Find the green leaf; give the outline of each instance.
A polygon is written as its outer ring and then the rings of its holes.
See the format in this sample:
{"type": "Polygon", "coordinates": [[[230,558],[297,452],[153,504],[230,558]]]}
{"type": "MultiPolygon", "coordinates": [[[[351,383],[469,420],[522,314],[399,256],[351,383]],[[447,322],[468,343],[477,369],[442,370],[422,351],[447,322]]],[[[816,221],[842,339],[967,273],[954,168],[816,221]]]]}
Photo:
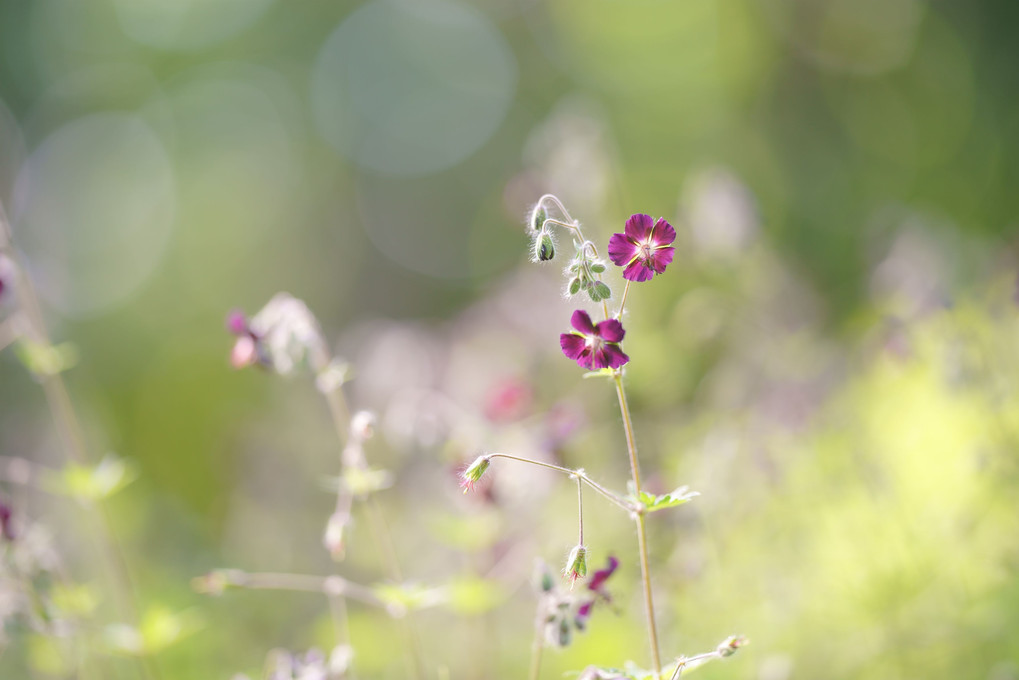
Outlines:
{"type": "Polygon", "coordinates": [[[135,464],[125,459],[108,454],[94,468],[70,462],[60,471],[43,478],[43,486],[52,492],[64,494],[86,501],[97,501],[111,496],[135,480],[138,474],[135,464]]]}
{"type": "Polygon", "coordinates": [[[336,484],[340,484],[354,495],[363,496],[392,486],[392,472],[376,468],[361,468],[352,466],[346,468],[332,487],[337,488],[336,484]]]}
{"type": "Polygon", "coordinates": [[[428,587],[420,584],[405,583],[403,584],[381,584],[374,587],[375,594],[385,605],[390,614],[395,617],[403,617],[407,611],[417,610],[435,606],[445,601],[446,595],[442,589],[428,587]]]}
{"type": "Polygon", "coordinates": [[[597,274],[603,273],[606,269],[605,265],[599,263],[595,263],[591,265],[591,271],[597,274]]]}
{"type": "Polygon", "coordinates": [[[18,357],[29,372],[38,377],[46,377],[58,374],[69,369],[77,363],[78,355],[77,349],[71,343],[63,343],[59,345],[48,345],[24,338],[17,345],[15,350],[18,357]]]}
{"type": "Polygon", "coordinates": [[[631,499],[636,501],[644,506],[648,512],[652,512],[681,505],[691,500],[700,494],[698,492],[690,491],[687,486],[680,487],[667,494],[657,495],[649,493],[645,491],[641,491],[639,496],[633,494],[633,490],[631,485],[631,499]]]}
{"type": "Polygon", "coordinates": [[[121,623],[107,625],[103,633],[109,650],[114,653],[131,656],[142,656],[157,653],[198,631],[203,625],[199,616],[192,610],[174,612],[162,606],[157,606],[148,610],[137,627],[121,623]]]}

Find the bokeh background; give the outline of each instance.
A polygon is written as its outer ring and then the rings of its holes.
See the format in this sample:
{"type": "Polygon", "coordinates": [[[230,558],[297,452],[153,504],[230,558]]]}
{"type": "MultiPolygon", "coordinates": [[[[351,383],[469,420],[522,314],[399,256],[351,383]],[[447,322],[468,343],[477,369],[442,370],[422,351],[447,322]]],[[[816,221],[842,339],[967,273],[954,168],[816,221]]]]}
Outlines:
{"type": "MultiPolygon", "coordinates": [[[[110,450],[134,463],[139,479],[108,501],[113,523],[146,610],[184,612],[196,630],[152,659],[163,678],[255,677],[269,648],[330,647],[332,633],[325,601],[313,595],[235,591],[211,599],[193,591],[190,579],[215,567],[345,575],[368,584],[385,579],[367,522],[357,519],[345,561],[336,566],[320,545],[333,500],[321,480],[337,471],[337,443],[312,379],[230,370],[224,316],[232,306],[254,312],[281,289],[307,301],[337,352],[355,367],[348,397],[380,418],[368,457],[394,473],[395,485],[379,494],[407,577],[445,593],[444,602],[415,614],[430,667],[453,678],[519,678],[526,672],[536,598],[529,584],[535,556],[558,568],[575,536],[574,489],[567,481],[500,464],[488,496],[463,498],[456,486],[456,467],[486,449],[552,457],[621,489],[628,470],[613,390],[562,358],[556,341],[576,303],[564,301],[560,264],[530,265],[524,215],[542,192],[557,193],[600,245],[635,211],[666,216],[679,231],[676,260],[666,274],[631,291],[626,319],[629,383],[645,474],[658,492],[686,483],[703,494],[690,505],[652,516],[651,539],[664,657],[705,651],[730,633],[745,633],[753,644],[730,661],[697,671],[707,678],[1019,678],[1019,517],[1015,506],[1019,413],[1014,241],[1019,156],[1018,7],[1010,2],[953,3],[912,0],[477,0],[326,2],[267,0],[6,0],[0,3],[0,192],[57,341],[74,343],[79,361],[65,375],[95,460],[110,450]]],[[[618,612],[597,611],[589,631],[546,659],[545,678],[594,663],[647,662],[632,525],[592,495],[585,522],[594,565],[615,553],[623,564],[614,584],[618,612]]],[[[59,467],[65,459],[40,387],[9,349],[0,355],[0,453],[59,467]]],[[[96,621],[116,620],[93,530],[72,500],[0,486],[45,527],[77,578],[98,592],[96,621]]],[[[391,620],[374,610],[350,607],[360,677],[406,678],[391,620]]],[[[13,631],[0,656],[0,677],[74,677],[54,642],[13,631]]],[[[6,296],[0,314],[15,314],[16,298],[6,296]]],[[[135,666],[117,661],[111,666],[127,678],[135,666]]]]}

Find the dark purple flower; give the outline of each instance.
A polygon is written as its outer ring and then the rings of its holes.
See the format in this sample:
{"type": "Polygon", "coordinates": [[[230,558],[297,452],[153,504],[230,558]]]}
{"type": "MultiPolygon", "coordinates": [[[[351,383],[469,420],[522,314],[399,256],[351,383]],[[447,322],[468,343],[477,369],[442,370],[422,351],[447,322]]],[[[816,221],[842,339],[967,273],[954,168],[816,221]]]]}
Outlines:
{"type": "Polygon", "coordinates": [[[608,559],[608,565],[604,568],[595,571],[589,580],[587,586],[588,590],[595,592],[605,598],[610,599],[604,588],[606,582],[612,575],[619,566],[619,560],[615,557],[611,555],[608,559]]]}
{"type": "Polygon", "coordinates": [[[595,325],[588,314],[582,310],[575,310],[570,323],[576,331],[561,334],[561,348],[567,357],[577,361],[579,366],[592,370],[604,368],[618,368],[629,362],[629,357],[620,348],[618,344],[623,339],[625,332],[620,322],[615,319],[607,319],[595,325]]]}
{"type": "Polygon", "coordinates": [[[624,267],[623,277],[631,281],[641,282],[649,280],[656,274],[661,274],[673,260],[674,249],[671,245],[676,239],[676,231],[663,217],[654,222],[648,214],[634,214],[626,221],[624,233],[616,233],[609,239],[608,252],[611,261],[618,266],[624,267]]]}
{"type": "Polygon", "coordinates": [[[10,506],[0,500],[0,536],[9,541],[13,541],[16,537],[16,533],[13,524],[13,512],[10,506]]]}
{"type": "Polygon", "coordinates": [[[594,600],[588,600],[580,605],[577,610],[574,620],[575,625],[577,629],[582,631],[586,629],[587,621],[589,620],[592,609],[593,608],[594,600]]]}

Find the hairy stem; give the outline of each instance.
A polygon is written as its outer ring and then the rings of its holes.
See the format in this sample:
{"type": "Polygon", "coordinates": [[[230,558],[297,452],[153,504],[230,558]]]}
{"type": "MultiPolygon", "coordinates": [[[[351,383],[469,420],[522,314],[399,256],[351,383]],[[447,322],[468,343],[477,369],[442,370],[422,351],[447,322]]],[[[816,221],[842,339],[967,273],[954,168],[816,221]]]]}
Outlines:
{"type": "MultiPolygon", "coordinates": [[[[645,514],[641,512],[636,514],[637,534],[647,621],[649,643],[651,648],[653,665],[656,679],[661,676],[661,665],[654,609],[647,544],[645,514]]],[[[620,372],[613,374],[624,428],[631,469],[631,473],[636,495],[639,497],[641,492],[641,483],[639,465],[632,421],[620,372]]]]}
{"type": "Polygon", "coordinates": [[[501,453],[485,454],[490,458],[501,458],[530,464],[557,471],[579,480],[587,484],[593,489],[612,503],[629,514],[637,513],[637,508],[625,499],[592,480],[583,469],[572,469],[532,459],[501,453]]]}
{"type": "Polygon", "coordinates": [[[578,524],[579,532],[578,545],[584,545],[584,533],[583,510],[583,487],[582,480],[577,476],[578,507],[578,524]]]}

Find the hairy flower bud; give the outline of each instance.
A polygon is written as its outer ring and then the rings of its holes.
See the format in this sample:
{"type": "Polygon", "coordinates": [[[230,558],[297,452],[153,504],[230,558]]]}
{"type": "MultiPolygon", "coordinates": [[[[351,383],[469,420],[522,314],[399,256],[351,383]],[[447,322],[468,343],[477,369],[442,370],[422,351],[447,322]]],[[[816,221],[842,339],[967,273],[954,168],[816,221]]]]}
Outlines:
{"type": "Polygon", "coordinates": [[[536,561],[534,578],[535,588],[542,593],[551,593],[555,586],[555,582],[550,568],[544,561],[540,559],[536,561]]]}
{"type": "Polygon", "coordinates": [[[534,257],[536,261],[551,261],[555,256],[555,248],[553,240],[549,233],[543,231],[536,236],[534,243],[534,257]]]}
{"type": "Polygon", "coordinates": [[[490,465],[490,457],[484,455],[478,457],[475,461],[462,472],[460,476],[460,485],[465,494],[474,489],[475,483],[479,481],[485,473],[490,465]]]}
{"type": "Polygon", "coordinates": [[[727,637],[716,649],[716,652],[722,657],[727,657],[732,655],[740,648],[746,645],[748,641],[746,637],[741,635],[727,637]]]}
{"type": "Polygon", "coordinates": [[[587,549],[585,546],[578,544],[570,551],[563,574],[570,581],[571,589],[579,578],[585,577],[587,573],[587,549]]]}
{"type": "Polygon", "coordinates": [[[542,230],[545,222],[548,218],[547,212],[542,204],[540,203],[534,206],[529,216],[528,223],[530,228],[535,231],[539,231],[542,230]]]}

